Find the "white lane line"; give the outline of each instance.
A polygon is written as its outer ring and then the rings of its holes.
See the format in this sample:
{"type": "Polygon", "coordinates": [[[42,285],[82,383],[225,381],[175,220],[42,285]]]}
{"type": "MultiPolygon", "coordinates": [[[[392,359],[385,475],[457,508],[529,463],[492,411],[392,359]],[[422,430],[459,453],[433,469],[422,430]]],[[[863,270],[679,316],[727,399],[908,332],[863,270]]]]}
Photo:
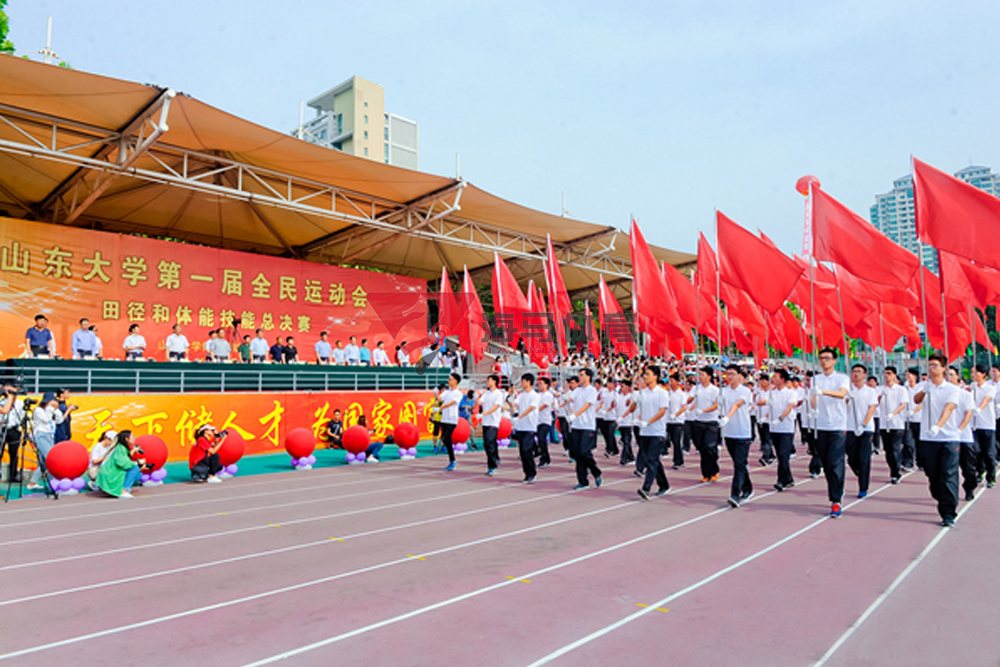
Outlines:
{"type": "MultiPolygon", "coordinates": [[[[769,553],[832,519],[828,515],[813,522],[776,542],[733,564],[716,572],[689,586],[658,601],[651,603],[646,607],[614,623],[591,633],[584,637],[562,647],[531,663],[528,667],[539,667],[583,646],[653,612],[679,598],[701,588],[710,583],[769,553]]],[[[878,494],[893,485],[887,484],[867,494],[865,499],[856,500],[843,507],[846,510],[878,494]]]]}
{"type": "MultiPolygon", "coordinates": [[[[942,528],[939,532],[924,549],[900,574],[884,592],[878,596],[875,600],[818,661],[814,663],[814,667],[822,667],[875,611],[902,583],[924,560],[951,529],[942,528]]],[[[982,494],[982,489],[973,500],[965,505],[957,514],[956,523],[982,494]]]]}
{"type": "MultiPolygon", "coordinates": [[[[643,501],[636,499],[608,507],[512,531],[398,559],[339,574],[312,580],[252,595],[134,623],[28,648],[0,655],[0,661],[116,634],[194,615],[270,597],[353,576],[383,569],[399,564],[415,562],[415,558],[426,558],[500,540],[636,505],[643,501]]],[[[674,530],[729,510],[728,506],[701,516],[626,542],[538,571],[541,573],[559,569],[674,530]]],[[[422,613],[517,582],[510,580],[501,584],[488,587],[418,611],[422,613]]],[[[373,629],[403,619],[398,617],[369,627],[373,629]]],[[[700,483],[676,492],[683,491],[709,485],[700,483]]],[[[526,575],[517,579],[529,578],[533,575],[526,575]]],[[[418,614],[411,612],[406,618],[418,614]]],[[[351,636],[360,632],[355,630],[351,636]]],[[[773,492],[760,497],[777,493],[773,492]]]]}

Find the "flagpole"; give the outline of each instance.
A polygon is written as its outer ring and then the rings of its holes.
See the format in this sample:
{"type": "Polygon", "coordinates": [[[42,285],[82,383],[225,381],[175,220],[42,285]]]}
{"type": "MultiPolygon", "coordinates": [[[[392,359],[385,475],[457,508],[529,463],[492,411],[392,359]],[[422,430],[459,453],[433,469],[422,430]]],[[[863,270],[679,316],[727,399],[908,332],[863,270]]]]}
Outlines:
{"type": "Polygon", "coordinates": [[[941,286],[941,302],[943,323],[944,337],[945,355],[949,365],[951,362],[947,326],[947,317],[945,305],[943,270],[940,257],[940,252],[938,249],[937,252],[939,272],[939,282],[941,286]]]}
{"type": "Polygon", "coordinates": [[[977,344],[975,334],[975,319],[976,315],[972,305],[970,302],[969,307],[970,331],[972,341],[973,353],[973,367],[975,367],[977,360],[977,344]]]}
{"type": "Polygon", "coordinates": [[[886,352],[884,338],[883,322],[882,315],[882,305],[880,302],[879,306],[879,324],[880,344],[880,348],[883,352],[883,357],[882,372],[884,373],[886,362],[885,364],[886,352]]]}
{"type": "Polygon", "coordinates": [[[929,336],[929,328],[927,314],[925,286],[924,271],[922,256],[922,242],[918,241],[918,270],[920,278],[921,297],[923,317],[923,321],[925,329],[926,345],[927,350],[925,356],[929,368],[930,343],[929,336]]]}
{"type": "Polygon", "coordinates": [[[700,300],[701,292],[696,279],[697,269],[692,271],[691,278],[691,282],[695,287],[696,309],[695,334],[698,342],[699,364],[703,366],[704,364],[704,352],[702,340],[699,330],[700,324],[700,300]]]}
{"type": "MultiPolygon", "coordinates": [[[[838,279],[837,290],[837,296],[843,342],[845,362],[845,366],[848,366],[850,361],[848,339],[846,333],[842,303],[840,283],[838,279]]],[[[848,367],[846,371],[850,372],[850,368],[848,367]]]]}
{"type": "MultiPolygon", "coordinates": [[[[718,210],[716,209],[715,229],[716,243],[716,299],[717,303],[721,301],[721,254],[719,251],[718,216],[718,210]]],[[[721,342],[722,338],[721,313],[721,309],[717,309],[717,333],[719,340],[717,344],[718,350],[718,359],[719,367],[721,370],[722,356],[722,346],[721,342]]]]}

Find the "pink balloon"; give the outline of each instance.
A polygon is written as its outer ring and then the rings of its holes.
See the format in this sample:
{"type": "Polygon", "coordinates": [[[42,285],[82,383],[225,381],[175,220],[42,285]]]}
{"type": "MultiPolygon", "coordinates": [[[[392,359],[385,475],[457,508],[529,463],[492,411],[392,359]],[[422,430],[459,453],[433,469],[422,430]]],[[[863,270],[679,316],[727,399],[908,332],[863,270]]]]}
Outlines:
{"type": "Polygon", "coordinates": [[[808,196],[810,183],[814,189],[818,189],[820,186],[820,182],[817,177],[810,175],[806,175],[797,179],[795,187],[797,192],[804,196],[808,196]]]}

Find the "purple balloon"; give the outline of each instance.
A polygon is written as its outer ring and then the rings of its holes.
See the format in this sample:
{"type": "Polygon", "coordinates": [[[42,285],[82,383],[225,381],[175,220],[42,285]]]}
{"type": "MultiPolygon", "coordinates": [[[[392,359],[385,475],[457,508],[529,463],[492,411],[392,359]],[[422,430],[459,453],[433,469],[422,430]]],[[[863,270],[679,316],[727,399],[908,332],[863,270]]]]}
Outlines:
{"type": "Polygon", "coordinates": [[[311,454],[307,459],[309,465],[311,465],[315,464],[317,460],[315,455],[311,454]]]}
{"type": "Polygon", "coordinates": [[[153,481],[161,481],[165,479],[167,475],[165,468],[161,468],[156,470],[149,475],[153,481]]]}
{"type": "Polygon", "coordinates": [[[84,477],[78,477],[72,481],[72,488],[79,491],[84,489],[86,485],[86,481],[84,477]]]}
{"type": "Polygon", "coordinates": [[[69,491],[72,487],[72,480],[67,478],[68,479],[62,479],[58,481],[57,485],[59,491],[64,492],[69,491]]]}
{"type": "Polygon", "coordinates": [[[142,473],[141,476],[141,481],[145,483],[145,482],[149,482],[151,479],[150,475],[146,473],[142,473]]]}
{"type": "Polygon", "coordinates": [[[356,455],[356,460],[362,462],[366,461],[366,454],[364,453],[360,453],[356,455]]]}
{"type": "Polygon", "coordinates": [[[226,467],[226,472],[231,475],[236,475],[238,471],[238,465],[236,464],[230,464],[230,465],[226,467]]]}
{"type": "Polygon", "coordinates": [[[348,452],[346,455],[346,460],[349,462],[354,462],[356,458],[355,454],[348,452]]]}
{"type": "Polygon", "coordinates": [[[414,456],[415,457],[417,453],[417,451],[416,447],[413,447],[408,450],[410,456],[414,456]]]}
{"type": "Polygon", "coordinates": [[[291,459],[291,463],[292,467],[297,467],[299,463],[299,459],[292,457],[291,459]]]}

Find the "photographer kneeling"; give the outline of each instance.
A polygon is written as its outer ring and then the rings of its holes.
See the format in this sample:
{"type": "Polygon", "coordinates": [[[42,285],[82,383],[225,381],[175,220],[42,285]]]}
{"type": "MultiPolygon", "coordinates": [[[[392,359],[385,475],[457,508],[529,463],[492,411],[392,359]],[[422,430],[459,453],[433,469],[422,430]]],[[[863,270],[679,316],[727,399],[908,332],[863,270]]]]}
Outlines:
{"type": "Polygon", "coordinates": [[[130,430],[124,430],[117,434],[114,447],[104,458],[97,475],[96,485],[102,491],[111,496],[119,498],[134,498],[129,489],[140,479],[143,467],[147,465],[145,459],[141,457],[145,452],[135,444],[135,436],[130,430]]]}
{"type": "Polygon", "coordinates": [[[190,452],[189,465],[193,481],[198,482],[218,483],[222,481],[216,474],[223,469],[218,452],[228,434],[226,429],[217,434],[214,425],[204,425],[195,432],[196,442],[190,452]]]}

